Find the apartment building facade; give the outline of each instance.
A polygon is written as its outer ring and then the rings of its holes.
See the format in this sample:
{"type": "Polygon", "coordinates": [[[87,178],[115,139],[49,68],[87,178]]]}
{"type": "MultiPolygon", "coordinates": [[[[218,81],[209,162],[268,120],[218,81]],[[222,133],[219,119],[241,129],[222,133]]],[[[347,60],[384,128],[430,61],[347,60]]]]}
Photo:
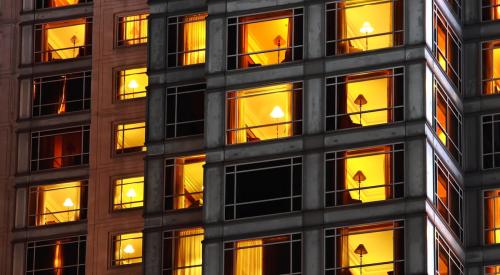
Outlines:
{"type": "Polygon", "coordinates": [[[5,91],[0,94],[0,150],[0,204],[0,246],[0,274],[182,274],[186,275],[363,274],[500,274],[500,96],[500,1],[496,0],[306,0],[256,1],[228,0],[25,0],[0,2],[0,36],[10,43],[0,43],[0,82],[5,91]]]}

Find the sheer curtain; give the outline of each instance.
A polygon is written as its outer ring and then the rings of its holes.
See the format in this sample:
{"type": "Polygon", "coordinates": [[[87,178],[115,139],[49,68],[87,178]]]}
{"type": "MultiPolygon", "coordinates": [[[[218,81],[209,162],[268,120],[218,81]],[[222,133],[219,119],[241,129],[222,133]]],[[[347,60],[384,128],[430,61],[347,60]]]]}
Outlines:
{"type": "Polygon", "coordinates": [[[202,244],[204,231],[200,228],[196,228],[194,229],[183,230],[178,232],[179,235],[176,243],[177,243],[175,259],[175,270],[174,275],[202,275],[202,244]]]}
{"type": "Polygon", "coordinates": [[[263,275],[263,244],[262,240],[250,240],[248,241],[243,241],[237,242],[236,247],[236,263],[235,268],[236,270],[235,275],[263,275]]]}
{"type": "Polygon", "coordinates": [[[183,32],[183,50],[182,65],[189,65],[203,63],[205,62],[206,33],[206,14],[198,14],[184,17],[183,32]]]}

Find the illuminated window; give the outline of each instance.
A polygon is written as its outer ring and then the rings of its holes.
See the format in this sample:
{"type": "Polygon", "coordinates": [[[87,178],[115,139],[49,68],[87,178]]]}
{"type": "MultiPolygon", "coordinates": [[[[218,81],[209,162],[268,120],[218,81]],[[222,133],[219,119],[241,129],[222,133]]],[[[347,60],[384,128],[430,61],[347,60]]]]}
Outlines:
{"type": "Polygon", "coordinates": [[[142,207],[144,203],[144,176],[134,177],[121,178],[114,181],[114,187],[113,210],[121,210],[125,209],[142,207]]]}
{"type": "Polygon", "coordinates": [[[55,169],[72,166],[88,164],[89,152],[89,125],[86,126],[76,127],[53,130],[46,131],[34,132],[31,135],[31,171],[50,169],[55,169]]]}
{"type": "Polygon", "coordinates": [[[289,62],[296,60],[302,60],[303,50],[303,8],[258,14],[240,17],[236,17],[228,18],[228,46],[227,69],[232,69],[264,66],[289,62]]]}
{"type": "Polygon", "coordinates": [[[435,155],[434,188],[434,204],[442,217],[459,239],[463,241],[463,191],[441,160],[435,155]]]}
{"type": "Polygon", "coordinates": [[[434,3],[434,11],[433,50],[435,57],[443,71],[445,72],[455,86],[461,91],[461,73],[462,67],[461,62],[461,53],[462,43],[458,36],[446,20],[444,16],[434,3]]]}
{"type": "Polygon", "coordinates": [[[302,210],[302,158],[299,157],[252,163],[247,163],[230,166],[225,167],[225,219],[228,220],[258,216],[298,211],[302,210]]]}
{"type": "Polygon", "coordinates": [[[190,85],[167,88],[166,103],[166,138],[173,138],[187,136],[202,135],[204,132],[204,96],[206,88],[206,84],[193,84],[195,85],[190,85]]]}
{"type": "Polygon", "coordinates": [[[36,9],[50,8],[61,7],[76,5],[86,3],[90,3],[93,1],[91,0],[35,0],[36,2],[36,9]]]}
{"type": "Polygon", "coordinates": [[[355,275],[366,274],[404,274],[404,225],[403,221],[395,221],[381,223],[325,229],[325,275],[336,274],[351,274],[355,275]]]}
{"type": "Polygon", "coordinates": [[[435,247],[435,274],[444,275],[464,275],[464,267],[463,265],[455,254],[450,248],[449,246],[439,233],[436,230],[435,235],[436,240],[435,247]]]}
{"type": "Polygon", "coordinates": [[[402,45],[404,38],[404,15],[403,0],[362,0],[358,1],[339,1],[327,4],[326,9],[327,25],[327,45],[326,49],[327,55],[346,54],[392,47],[402,45]]]}
{"type": "Polygon", "coordinates": [[[143,44],[147,43],[148,35],[148,14],[141,14],[139,15],[124,16],[118,18],[118,23],[117,46],[127,46],[134,45],[143,44]]]}
{"type": "Polygon", "coordinates": [[[297,82],[236,91],[228,92],[226,100],[227,112],[227,144],[235,144],[260,141],[294,136],[302,134],[302,82],[297,82]]]}
{"type": "Polygon", "coordinates": [[[435,97],[434,118],[434,128],[438,138],[456,160],[461,163],[462,154],[461,149],[462,119],[462,115],[451,100],[446,94],[440,84],[435,79],[434,84],[435,97]]]}
{"type": "Polygon", "coordinates": [[[485,244],[495,244],[500,243],[500,189],[495,190],[489,190],[484,192],[484,215],[485,244]]]}
{"type": "Polygon", "coordinates": [[[327,131],[349,128],[385,124],[404,120],[404,72],[403,68],[396,68],[396,69],[377,71],[360,74],[331,77],[326,79],[326,125],[327,131]]]}
{"type": "Polygon", "coordinates": [[[285,235],[281,235],[248,240],[241,240],[224,243],[224,275],[241,275],[248,274],[255,275],[278,274],[293,274],[298,275],[302,274],[302,262],[301,264],[302,253],[301,249],[302,245],[302,238],[301,234],[289,234],[285,235]]]}
{"type": "Polygon", "coordinates": [[[198,156],[183,157],[166,160],[164,189],[165,193],[165,210],[192,208],[202,207],[203,203],[203,187],[205,156],[203,155],[196,155],[198,156]]]}
{"type": "Polygon", "coordinates": [[[87,181],[76,181],[70,182],[47,185],[34,186],[30,187],[29,202],[29,209],[28,224],[31,226],[39,226],[83,220],[87,218],[87,181]]]}
{"type": "Polygon", "coordinates": [[[44,240],[29,242],[27,243],[26,258],[26,275],[52,274],[61,275],[68,274],[81,275],[85,274],[86,236],[76,236],[62,239],[52,240],[44,240]]]}
{"type": "Polygon", "coordinates": [[[358,149],[354,150],[334,152],[326,154],[326,206],[332,206],[385,200],[403,197],[404,192],[403,188],[404,178],[404,144],[396,144],[358,149]]]}
{"type": "Polygon", "coordinates": [[[204,238],[204,230],[201,228],[193,228],[187,229],[163,232],[163,275],[170,275],[174,274],[183,275],[202,275],[202,242],[204,238]]]}
{"type": "Polygon", "coordinates": [[[191,65],[205,63],[206,35],[206,13],[200,13],[202,14],[197,14],[168,18],[168,67],[173,67],[191,65]]]}
{"type": "Polygon", "coordinates": [[[35,62],[49,62],[53,61],[78,58],[84,56],[91,55],[92,37],[92,18],[81,18],[72,20],[53,22],[43,24],[35,25],[34,50],[34,56],[35,62]]]}
{"type": "Polygon", "coordinates": [[[134,264],[142,262],[142,244],[143,232],[136,232],[134,233],[129,233],[116,235],[112,237],[112,253],[113,251],[112,260],[112,266],[118,266],[134,264]]]}
{"type": "Polygon", "coordinates": [[[116,154],[122,154],[136,152],[141,152],[146,150],[145,141],[145,122],[137,122],[139,123],[117,124],[115,130],[115,150],[116,154]]]}
{"type": "Polygon", "coordinates": [[[146,88],[148,85],[148,80],[147,69],[144,67],[140,68],[133,68],[117,71],[117,94],[119,100],[126,100],[146,97],[146,88]]]}
{"type": "Polygon", "coordinates": [[[496,20],[500,19],[500,0],[483,0],[482,3],[482,19],[483,21],[496,20]]]}
{"type": "Polygon", "coordinates": [[[500,93],[500,40],[495,40],[497,41],[486,42],[482,44],[482,68],[482,93],[486,95],[495,94],[500,93]]]}
{"type": "Polygon", "coordinates": [[[500,114],[494,114],[492,115],[486,115],[482,117],[482,159],[483,163],[482,165],[483,169],[500,168],[500,114]]]}
{"type": "Polygon", "coordinates": [[[500,265],[495,265],[497,266],[489,266],[485,267],[485,275],[496,275],[500,274],[500,265]]]}
{"type": "Polygon", "coordinates": [[[32,116],[35,117],[48,115],[61,114],[85,110],[90,109],[91,85],[91,72],[82,72],[80,73],[74,73],[33,79],[34,90],[32,98],[33,102],[32,107],[32,116]]]}

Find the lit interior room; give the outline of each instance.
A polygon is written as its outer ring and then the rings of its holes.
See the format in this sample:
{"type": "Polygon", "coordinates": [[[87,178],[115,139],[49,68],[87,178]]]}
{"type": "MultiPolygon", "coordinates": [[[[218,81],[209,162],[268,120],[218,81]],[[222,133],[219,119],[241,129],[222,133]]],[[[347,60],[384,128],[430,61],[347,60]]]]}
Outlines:
{"type": "Polygon", "coordinates": [[[86,41],[86,19],[76,19],[60,22],[55,22],[47,23],[42,25],[41,42],[42,61],[45,62],[56,60],[70,59],[85,55],[85,46],[88,41],[86,41]]]}
{"type": "Polygon", "coordinates": [[[239,32],[240,58],[240,67],[244,68],[277,64],[290,61],[292,60],[292,55],[293,19],[292,11],[277,12],[240,18],[239,32]]]}
{"type": "Polygon", "coordinates": [[[75,5],[80,3],[82,1],[78,0],[37,0],[40,1],[45,1],[46,4],[44,5],[47,7],[61,7],[75,5]]]}
{"type": "Polygon", "coordinates": [[[500,41],[495,41],[490,43],[485,43],[487,48],[483,51],[483,68],[482,66],[483,74],[483,78],[486,82],[484,83],[483,92],[485,94],[495,94],[500,93],[500,41]]]}
{"type": "Polygon", "coordinates": [[[114,210],[117,210],[133,208],[142,207],[144,203],[144,177],[142,176],[140,177],[132,177],[120,179],[115,181],[113,205],[114,210]]]}
{"type": "Polygon", "coordinates": [[[500,243],[500,190],[491,190],[485,192],[485,231],[486,229],[485,236],[485,243],[489,244],[493,244],[500,243]]]}
{"type": "Polygon", "coordinates": [[[184,66],[205,63],[206,34],[206,20],[207,14],[196,14],[182,17],[183,23],[179,25],[178,41],[182,41],[179,45],[179,65],[184,66]]]}
{"type": "Polygon", "coordinates": [[[147,33],[148,27],[147,20],[148,14],[143,14],[137,15],[126,16],[122,18],[123,21],[119,27],[119,37],[118,42],[120,46],[125,45],[134,45],[147,43],[147,33]]]}
{"type": "Polygon", "coordinates": [[[147,68],[135,68],[133,69],[129,69],[118,71],[118,96],[119,100],[125,100],[137,98],[141,98],[146,96],[146,88],[148,85],[148,75],[146,74],[147,68]]]}
{"type": "Polygon", "coordinates": [[[392,185],[392,159],[390,153],[391,149],[390,145],[370,148],[346,152],[345,159],[339,161],[337,169],[339,169],[338,173],[343,173],[338,189],[347,191],[342,193],[342,204],[359,203],[364,203],[392,199],[394,191],[392,185]]]}
{"type": "MultiPolygon", "coordinates": [[[[228,143],[233,144],[258,141],[288,137],[293,135],[293,119],[294,101],[293,84],[280,84],[276,85],[232,92],[228,93],[228,143]]],[[[296,102],[297,106],[302,103],[296,102]]]]}
{"type": "Polygon", "coordinates": [[[436,118],[438,125],[436,125],[436,131],[439,139],[446,147],[448,138],[446,134],[446,133],[448,126],[448,118],[447,105],[445,99],[439,94],[441,93],[437,93],[436,98],[436,118]]]}
{"type": "Polygon", "coordinates": [[[34,225],[38,226],[45,225],[76,221],[80,219],[80,206],[83,200],[82,185],[80,181],[32,187],[30,193],[30,208],[31,216],[34,214],[36,221],[34,225]]]}
{"type": "Polygon", "coordinates": [[[114,250],[114,259],[113,263],[117,266],[122,265],[126,265],[140,263],[142,262],[142,232],[138,232],[136,233],[130,233],[118,235],[114,237],[114,244],[113,242],[114,250]]]}
{"type": "Polygon", "coordinates": [[[175,188],[176,192],[175,203],[175,209],[195,208],[203,205],[203,178],[204,174],[203,171],[205,163],[205,155],[199,155],[197,156],[193,156],[176,159],[175,174],[175,188]]]}
{"type": "Polygon", "coordinates": [[[140,123],[121,124],[117,125],[116,138],[116,153],[128,153],[135,152],[146,151],[145,140],[145,122],[138,122],[140,123]]]}
{"type": "Polygon", "coordinates": [[[175,272],[172,274],[185,275],[202,275],[202,242],[204,238],[204,230],[201,228],[192,228],[194,229],[189,229],[177,231],[176,232],[175,246],[173,250],[175,255],[174,255],[173,259],[175,267],[175,272]]]}

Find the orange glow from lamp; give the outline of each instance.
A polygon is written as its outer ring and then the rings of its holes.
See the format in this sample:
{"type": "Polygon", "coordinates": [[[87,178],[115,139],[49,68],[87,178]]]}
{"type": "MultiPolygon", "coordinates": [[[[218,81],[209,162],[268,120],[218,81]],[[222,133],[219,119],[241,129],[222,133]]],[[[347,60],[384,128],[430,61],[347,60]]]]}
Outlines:
{"type": "Polygon", "coordinates": [[[353,177],[354,180],[358,182],[358,198],[361,202],[361,182],[365,181],[367,179],[363,172],[360,170],[358,170],[353,177]]]}
{"type": "Polygon", "coordinates": [[[354,253],[359,255],[360,259],[360,275],[362,275],[362,259],[363,255],[367,254],[368,253],[364,245],[363,244],[359,244],[357,248],[355,249],[354,253]]]}
{"type": "Polygon", "coordinates": [[[368,21],[365,21],[360,29],[360,32],[365,34],[365,50],[368,50],[368,35],[374,31],[374,29],[368,21]]]}
{"type": "Polygon", "coordinates": [[[279,125],[278,124],[278,120],[284,117],[285,115],[283,111],[280,106],[275,106],[270,114],[271,117],[277,120],[276,124],[277,122],[276,129],[276,138],[280,137],[279,136],[278,129],[279,125]]]}

